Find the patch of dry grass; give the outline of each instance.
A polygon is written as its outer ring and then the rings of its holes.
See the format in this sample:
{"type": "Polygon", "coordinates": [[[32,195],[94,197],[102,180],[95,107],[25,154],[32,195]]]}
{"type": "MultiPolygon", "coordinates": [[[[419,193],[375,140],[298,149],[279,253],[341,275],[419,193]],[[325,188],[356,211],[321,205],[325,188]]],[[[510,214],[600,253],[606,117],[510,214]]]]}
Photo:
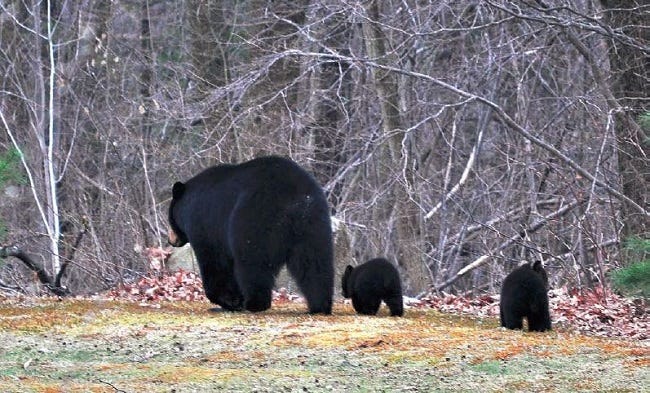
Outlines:
{"type": "Polygon", "coordinates": [[[644,342],[595,338],[564,330],[541,333],[501,330],[494,319],[484,320],[439,313],[431,310],[408,310],[404,318],[357,316],[349,305],[336,304],[333,316],[311,316],[304,313],[304,305],[292,303],[274,304],[273,309],[259,314],[210,312],[208,303],[198,302],[161,303],[146,307],[133,303],[113,301],[27,299],[0,303],[0,385],[10,387],[8,392],[55,391],[113,392],[117,389],[128,391],[271,391],[396,391],[430,391],[436,388],[447,391],[575,391],[630,391],[650,385],[648,344],[644,342]]]}

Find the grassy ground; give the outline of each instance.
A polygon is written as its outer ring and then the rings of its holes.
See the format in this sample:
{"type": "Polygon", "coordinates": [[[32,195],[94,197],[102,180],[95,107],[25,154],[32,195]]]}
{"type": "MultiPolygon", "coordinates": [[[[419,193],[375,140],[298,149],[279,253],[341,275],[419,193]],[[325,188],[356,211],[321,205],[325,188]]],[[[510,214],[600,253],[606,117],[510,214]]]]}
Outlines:
{"type": "Polygon", "coordinates": [[[480,320],[417,309],[408,309],[404,318],[388,318],[385,308],[378,317],[356,316],[350,306],[337,304],[333,316],[308,316],[303,304],[274,304],[273,309],[262,314],[211,312],[205,302],[176,302],[144,307],[137,304],[113,301],[24,299],[0,302],[0,388],[4,392],[200,392],[223,391],[264,392],[488,392],[516,391],[573,392],[585,391],[609,392],[643,392],[650,388],[650,348],[647,343],[596,338],[570,332],[531,333],[500,330],[495,319],[480,320]]]}

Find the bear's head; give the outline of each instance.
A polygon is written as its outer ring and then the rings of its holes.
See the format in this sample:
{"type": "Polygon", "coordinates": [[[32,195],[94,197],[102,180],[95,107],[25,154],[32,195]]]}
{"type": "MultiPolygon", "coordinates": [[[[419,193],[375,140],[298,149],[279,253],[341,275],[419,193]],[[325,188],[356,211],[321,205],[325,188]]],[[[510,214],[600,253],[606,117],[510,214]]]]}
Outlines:
{"type": "Polygon", "coordinates": [[[543,282],[546,289],[547,290],[549,289],[549,285],[548,276],[543,266],[541,261],[537,260],[532,263],[533,264],[529,267],[540,276],[543,282]]]}
{"type": "Polygon", "coordinates": [[[172,199],[169,208],[169,226],[168,243],[175,247],[180,247],[188,243],[187,235],[181,230],[177,218],[177,207],[185,191],[185,185],[180,182],[176,182],[172,188],[172,199]]]}
{"type": "Polygon", "coordinates": [[[342,288],[342,294],[344,298],[350,298],[352,295],[352,291],[350,287],[350,280],[351,274],[354,268],[350,265],[348,265],[345,270],[341,280],[342,288]]]}

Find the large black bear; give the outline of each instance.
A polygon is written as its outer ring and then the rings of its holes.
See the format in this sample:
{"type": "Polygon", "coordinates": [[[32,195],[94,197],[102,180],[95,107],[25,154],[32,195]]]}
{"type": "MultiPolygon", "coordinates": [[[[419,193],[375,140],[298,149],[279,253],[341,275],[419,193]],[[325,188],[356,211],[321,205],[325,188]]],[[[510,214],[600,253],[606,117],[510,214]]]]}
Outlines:
{"type": "Polygon", "coordinates": [[[511,329],[523,329],[523,317],[527,318],[529,331],[542,331],[551,330],[551,320],[549,311],[548,288],[548,277],[540,261],[535,261],[532,265],[527,263],[512,271],[505,279],[502,286],[500,302],[500,314],[501,326],[511,329]]]}
{"type": "Polygon", "coordinates": [[[377,258],[368,261],[354,268],[348,264],[342,278],[342,293],[345,298],[352,298],[352,304],[358,314],[373,315],[377,314],[382,300],[386,303],[390,310],[391,316],[403,316],[403,303],[401,283],[399,274],[396,268],[390,262],[383,258],[377,258]]]}
{"type": "Polygon", "coordinates": [[[329,207],[323,190],[313,177],[293,161],[281,157],[267,156],[236,165],[226,164],[208,168],[184,183],[178,182],[173,185],[171,203],[169,209],[169,244],[178,247],[190,243],[196,255],[207,298],[224,309],[234,311],[245,309],[254,312],[270,309],[272,292],[276,275],[285,264],[306,299],[310,313],[331,314],[334,279],[332,234],[329,207]]]}

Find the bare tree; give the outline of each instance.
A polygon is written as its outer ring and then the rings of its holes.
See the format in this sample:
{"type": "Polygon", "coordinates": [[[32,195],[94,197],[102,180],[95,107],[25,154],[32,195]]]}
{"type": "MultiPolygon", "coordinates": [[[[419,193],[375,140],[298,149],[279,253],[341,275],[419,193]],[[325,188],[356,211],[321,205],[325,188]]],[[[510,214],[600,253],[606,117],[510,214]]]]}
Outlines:
{"type": "MultiPolygon", "coordinates": [[[[408,192],[413,190],[413,178],[408,145],[408,135],[403,124],[397,74],[381,68],[371,68],[374,86],[379,102],[381,116],[382,130],[388,143],[380,147],[376,163],[382,183],[388,186],[386,192],[388,197],[384,199],[381,210],[386,210],[393,224],[387,225],[388,232],[394,227],[396,235],[394,239],[394,255],[405,276],[406,284],[411,291],[420,292],[428,290],[430,279],[424,259],[421,231],[418,218],[417,195],[408,192]]],[[[389,43],[381,27],[380,1],[369,1],[364,14],[366,19],[363,23],[364,41],[368,58],[379,63],[392,63],[392,54],[387,51],[389,43]]]]}
{"type": "MultiPolygon", "coordinates": [[[[55,34],[55,27],[58,17],[58,11],[51,2],[20,2],[13,4],[16,8],[10,10],[3,6],[3,11],[8,13],[15,23],[15,36],[20,39],[19,45],[27,45],[31,50],[23,52],[22,64],[26,66],[29,79],[19,70],[7,68],[6,91],[16,92],[10,98],[20,106],[20,120],[27,125],[28,133],[19,132],[15,124],[11,124],[5,112],[11,113],[11,118],[18,114],[13,108],[7,108],[7,94],[0,104],[0,118],[5,131],[13,146],[20,154],[22,163],[29,179],[32,196],[40,217],[40,224],[48,241],[49,267],[56,275],[61,269],[59,246],[60,229],[59,222],[59,204],[58,183],[62,174],[60,163],[55,153],[59,153],[59,143],[58,119],[60,115],[57,90],[58,52],[59,38],[55,34]],[[32,143],[39,148],[27,152],[26,148],[32,143]]],[[[15,47],[6,50],[19,49],[15,47]]]]}
{"type": "MultiPolygon", "coordinates": [[[[52,277],[66,265],[63,284],[74,292],[99,290],[147,272],[144,248],[164,246],[165,216],[171,185],[214,163],[237,162],[266,154],[288,155],[312,171],[327,191],[334,214],[349,242],[347,259],[359,261],[382,255],[397,262],[404,277],[407,293],[416,295],[430,288],[458,291],[495,292],[503,275],[522,259],[544,259],[556,285],[600,285],[606,270],[620,266],[619,234],[647,236],[648,150],[637,117],[648,112],[646,93],[648,41],[643,23],[649,13],[646,3],[586,0],[563,2],[486,0],[413,3],[406,1],[264,1],[236,2],[194,1],[88,1],[76,3],[4,1],[0,15],[0,148],[19,147],[32,180],[29,186],[18,186],[17,198],[0,201],[11,244],[17,244],[52,277]],[[82,231],[84,235],[72,254],[66,251],[82,231]]],[[[27,287],[28,267],[16,274],[10,261],[0,267],[0,282],[27,287]]]]}
{"type": "MultiPolygon", "coordinates": [[[[650,53],[650,34],[647,27],[647,22],[650,15],[650,4],[642,1],[616,1],[602,0],[608,31],[607,37],[608,51],[612,75],[610,80],[611,92],[605,92],[615,124],[614,126],[619,147],[618,159],[623,193],[638,205],[650,209],[650,197],[647,192],[650,188],[650,149],[648,130],[643,130],[638,121],[641,115],[646,115],[650,110],[647,87],[650,81],[650,70],[646,61],[650,53]]],[[[646,238],[650,235],[650,217],[637,209],[629,203],[623,203],[624,235],[646,238]]],[[[607,83],[598,66],[591,60],[596,81],[603,85],[607,83]]]]}

